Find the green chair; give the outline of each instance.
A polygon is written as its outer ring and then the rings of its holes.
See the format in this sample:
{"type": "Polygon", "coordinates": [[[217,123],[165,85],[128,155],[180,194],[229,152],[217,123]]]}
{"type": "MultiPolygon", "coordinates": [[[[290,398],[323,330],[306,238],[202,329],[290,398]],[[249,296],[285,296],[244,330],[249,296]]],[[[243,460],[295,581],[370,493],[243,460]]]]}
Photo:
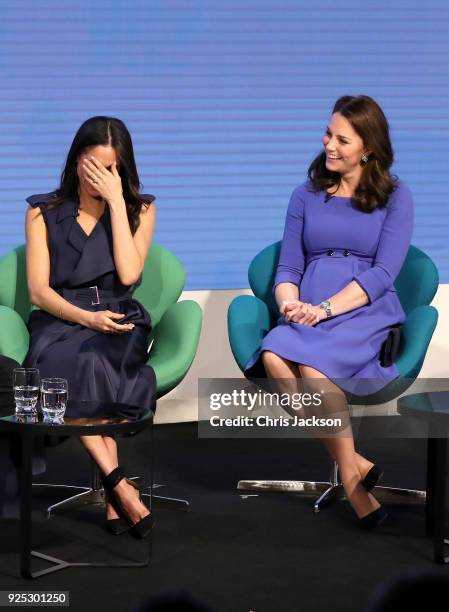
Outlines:
{"type": "MultiPolygon", "coordinates": [[[[148,362],[154,369],[157,383],[157,397],[160,398],[176,387],[186,375],[195,357],[201,331],[202,313],[198,304],[192,300],[177,301],[183,289],[185,280],[185,271],[178,258],[165,248],[153,243],[149,251],[145,264],[140,287],[136,290],[134,297],[140,301],[150,313],[153,325],[151,345],[148,362]]],[[[29,347],[29,335],[26,325],[30,312],[34,307],[30,302],[27,288],[25,246],[21,245],[0,259],[0,353],[22,363],[29,347]]],[[[95,465],[93,469],[90,487],[73,487],[69,485],[59,485],[60,487],[83,491],[75,496],[48,508],[48,515],[59,506],[66,508],[81,503],[99,503],[102,499],[98,470],[95,465]]],[[[189,504],[184,500],[174,500],[153,495],[153,500],[159,505],[189,509],[189,504]]]]}
{"type": "MultiPolygon", "coordinates": [[[[349,405],[375,405],[393,400],[403,393],[413,382],[418,377],[431,339],[437,323],[438,313],[430,304],[438,288],[439,278],[436,266],[426,254],[416,247],[410,246],[404,263],[394,284],[407,319],[402,325],[399,350],[395,363],[400,373],[399,377],[389,383],[380,391],[369,396],[357,396],[346,393],[349,405]]],[[[228,334],[232,352],[239,367],[243,371],[250,358],[260,345],[263,338],[276,323],[279,315],[272,289],[282,242],[277,242],[262,250],[251,262],[248,273],[250,286],[255,296],[239,296],[232,301],[228,310],[228,334]]],[[[313,505],[316,513],[325,501],[342,496],[342,486],[338,479],[337,463],[333,462],[330,479],[324,482],[240,480],[237,489],[245,490],[294,492],[308,494],[321,493],[313,505]]],[[[388,496],[425,500],[425,492],[391,487],[376,487],[376,491],[388,496]]]]}

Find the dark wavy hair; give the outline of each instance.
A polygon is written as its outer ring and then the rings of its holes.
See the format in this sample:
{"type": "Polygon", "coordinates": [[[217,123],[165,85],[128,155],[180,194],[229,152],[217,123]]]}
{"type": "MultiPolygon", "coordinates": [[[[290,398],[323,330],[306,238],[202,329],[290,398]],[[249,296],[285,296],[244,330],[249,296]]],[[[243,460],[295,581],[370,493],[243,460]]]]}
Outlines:
{"type": "Polygon", "coordinates": [[[88,119],[82,124],[76,133],[68,153],[64,168],[61,175],[60,185],[56,192],[56,197],[52,203],[52,207],[57,206],[68,199],[78,199],[79,181],[77,173],[77,162],[80,155],[90,148],[100,145],[106,146],[110,145],[115,149],[117,156],[117,168],[121,178],[123,190],[123,196],[126,203],[127,214],[132,234],[135,234],[140,222],[140,215],[142,206],[148,207],[154,200],[154,196],[144,196],[140,194],[141,186],[136,166],[130,133],[123,122],[116,118],[104,116],[96,116],[88,119]]]}
{"type": "MultiPolygon", "coordinates": [[[[339,113],[349,121],[355,131],[361,138],[365,146],[370,152],[367,163],[359,162],[363,168],[359,183],[353,195],[352,199],[357,208],[364,212],[371,212],[375,209],[385,207],[389,197],[396,187],[398,177],[390,174],[389,170],[393,162],[394,156],[389,133],[389,124],[380,106],[370,97],[365,95],[355,96],[346,95],[339,98],[335,103],[332,114],[339,113]]],[[[337,191],[341,181],[341,174],[326,169],[326,154],[324,150],[313,161],[308,170],[308,176],[313,191],[326,191],[333,187],[337,191]]]]}

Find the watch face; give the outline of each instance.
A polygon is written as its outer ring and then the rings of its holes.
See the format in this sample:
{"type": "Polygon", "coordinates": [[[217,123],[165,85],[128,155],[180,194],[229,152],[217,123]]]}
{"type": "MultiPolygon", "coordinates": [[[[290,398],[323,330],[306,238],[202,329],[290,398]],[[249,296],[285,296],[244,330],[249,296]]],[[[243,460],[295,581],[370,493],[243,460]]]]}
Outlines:
{"type": "Polygon", "coordinates": [[[331,317],[332,315],[332,314],[330,306],[330,301],[323,301],[320,305],[320,307],[324,310],[325,310],[327,318],[331,317]]]}

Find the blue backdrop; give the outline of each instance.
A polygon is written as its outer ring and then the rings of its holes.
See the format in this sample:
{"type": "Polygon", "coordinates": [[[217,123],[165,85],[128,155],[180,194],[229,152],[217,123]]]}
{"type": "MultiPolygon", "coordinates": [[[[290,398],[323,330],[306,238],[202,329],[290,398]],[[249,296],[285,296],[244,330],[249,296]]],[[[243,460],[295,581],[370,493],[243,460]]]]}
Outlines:
{"type": "Polygon", "coordinates": [[[133,137],[143,190],[157,195],[159,215],[156,240],[176,252],[187,268],[189,289],[247,287],[247,263],[261,247],[280,238],[287,202],[293,187],[304,180],[308,164],[321,147],[321,139],[334,100],[342,94],[370,94],[382,105],[391,123],[396,160],[394,171],[409,184],[415,196],[416,218],[413,243],[429,252],[439,267],[442,282],[449,282],[449,208],[447,199],[449,115],[449,6],[445,0],[424,3],[416,0],[361,2],[279,0],[129,1],[106,0],[67,2],[59,0],[3,0],[0,5],[0,133],[2,142],[0,172],[0,254],[23,242],[23,224],[26,196],[55,189],[74,132],[88,116],[107,113],[125,120],[133,137]]]}

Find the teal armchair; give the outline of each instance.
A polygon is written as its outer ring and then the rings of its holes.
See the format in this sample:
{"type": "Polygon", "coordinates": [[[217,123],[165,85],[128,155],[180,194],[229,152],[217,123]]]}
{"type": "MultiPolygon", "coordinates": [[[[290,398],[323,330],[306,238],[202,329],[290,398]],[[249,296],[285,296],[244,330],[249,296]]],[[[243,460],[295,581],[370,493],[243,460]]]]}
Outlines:
{"type": "MultiPolygon", "coordinates": [[[[418,376],[438,320],[437,310],[430,304],[438,288],[439,278],[436,266],[426,254],[415,246],[410,246],[404,263],[394,284],[400,301],[406,315],[406,319],[402,326],[399,350],[395,363],[400,373],[398,378],[390,382],[380,391],[369,396],[357,396],[347,393],[348,403],[352,405],[375,405],[388,402],[402,394],[418,376]]],[[[251,262],[248,273],[250,286],[255,296],[239,296],[232,301],[228,310],[228,332],[231,349],[238,365],[242,371],[268,331],[275,325],[279,315],[272,289],[281,246],[281,242],[276,242],[262,250],[251,262]]],[[[322,482],[300,481],[240,481],[237,488],[247,490],[270,490],[303,492],[309,494],[316,492],[322,494],[315,502],[315,511],[318,512],[322,503],[342,494],[342,488],[338,480],[337,466],[334,461],[329,481],[322,482]]],[[[402,495],[421,497],[426,493],[390,487],[377,487],[402,495]]]]}

